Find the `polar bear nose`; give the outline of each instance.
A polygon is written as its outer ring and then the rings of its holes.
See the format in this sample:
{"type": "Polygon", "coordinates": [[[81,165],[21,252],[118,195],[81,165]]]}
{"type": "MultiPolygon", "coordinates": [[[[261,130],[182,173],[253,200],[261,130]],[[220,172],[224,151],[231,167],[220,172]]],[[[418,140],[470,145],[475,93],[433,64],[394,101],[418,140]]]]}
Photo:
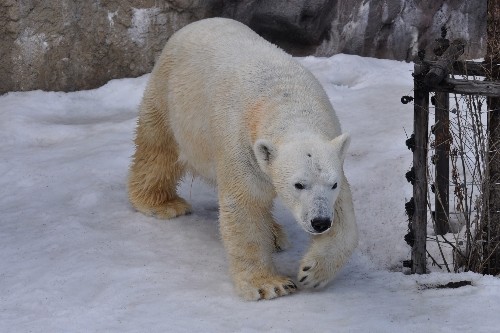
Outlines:
{"type": "Polygon", "coordinates": [[[331,219],[327,218],[314,218],[311,222],[311,224],[314,230],[319,233],[323,232],[330,228],[331,224],[331,219]]]}

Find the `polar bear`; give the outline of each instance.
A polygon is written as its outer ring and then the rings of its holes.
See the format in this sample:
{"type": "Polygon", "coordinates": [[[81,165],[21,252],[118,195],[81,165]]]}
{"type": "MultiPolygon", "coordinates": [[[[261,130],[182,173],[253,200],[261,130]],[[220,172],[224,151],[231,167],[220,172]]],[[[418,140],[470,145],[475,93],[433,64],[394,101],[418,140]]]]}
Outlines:
{"type": "Polygon", "coordinates": [[[191,212],[190,205],[176,193],[176,188],[185,172],[192,172],[218,187],[220,231],[228,257],[232,277],[238,294],[248,300],[270,299],[292,293],[300,286],[306,288],[321,288],[327,284],[350,256],[357,244],[357,231],[350,189],[343,171],[343,163],[350,137],[341,133],[340,124],[325,92],[313,75],[287,54],[263,39],[246,26],[230,19],[215,18],[198,21],[182,28],[169,39],[151,74],[141,103],[135,141],[136,149],[130,169],[128,187],[130,201],[137,211],[167,220],[191,212]],[[311,234],[311,244],[301,262],[296,284],[291,278],[279,274],[273,264],[272,253],[286,248],[288,243],[284,230],[273,218],[271,211],[275,196],[280,197],[304,230],[311,234]]]}

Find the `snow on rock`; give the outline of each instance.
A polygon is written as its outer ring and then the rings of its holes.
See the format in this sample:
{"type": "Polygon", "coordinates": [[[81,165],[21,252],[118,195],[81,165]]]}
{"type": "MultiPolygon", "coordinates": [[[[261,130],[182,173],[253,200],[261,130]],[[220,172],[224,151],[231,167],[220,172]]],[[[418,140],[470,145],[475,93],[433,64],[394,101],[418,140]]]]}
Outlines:
{"type": "Polygon", "coordinates": [[[133,41],[140,46],[144,45],[148,35],[150,27],[153,22],[154,18],[160,13],[160,8],[156,7],[150,8],[132,8],[133,12],[131,26],[128,30],[129,35],[132,41],[133,41]]]}
{"type": "MultiPolygon", "coordinates": [[[[497,278],[470,273],[450,274],[437,272],[421,276],[401,274],[401,261],[410,257],[410,250],[402,238],[407,231],[404,203],[411,195],[411,187],[403,177],[411,163],[411,154],[403,143],[412,130],[412,106],[400,104],[400,96],[412,94],[411,64],[339,54],[327,59],[307,57],[299,60],[315,74],[324,86],[338,112],[344,131],[352,133],[352,143],[346,162],[346,172],[352,185],[360,234],[360,245],[347,265],[327,288],[319,292],[305,291],[271,301],[244,302],[235,295],[227,270],[227,264],[217,225],[217,197],[215,189],[187,176],[179,191],[193,204],[194,214],[163,222],[135,212],[128,203],[126,191],[127,170],[133,150],[133,137],[138,105],[148,77],[115,80],[96,90],[67,93],[35,91],[0,95],[0,281],[0,332],[394,332],[494,332],[498,327],[497,313],[500,306],[500,283],[497,278]],[[455,289],[442,289],[437,286],[465,280],[472,284],[455,289]]],[[[280,272],[295,276],[300,258],[307,246],[307,237],[281,203],[277,202],[274,213],[287,230],[293,247],[275,257],[280,272]]]]}

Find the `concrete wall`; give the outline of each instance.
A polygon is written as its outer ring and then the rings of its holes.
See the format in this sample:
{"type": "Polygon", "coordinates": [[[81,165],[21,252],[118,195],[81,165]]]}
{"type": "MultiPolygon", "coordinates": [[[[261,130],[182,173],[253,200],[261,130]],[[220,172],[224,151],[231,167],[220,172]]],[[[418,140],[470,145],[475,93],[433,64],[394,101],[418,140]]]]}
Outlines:
{"type": "Polygon", "coordinates": [[[49,0],[45,1],[25,0],[1,0],[0,5],[0,92],[37,89],[70,91],[97,87],[114,78],[139,76],[150,71],[158,54],[171,34],[188,23],[207,17],[219,16],[235,18],[249,25],[263,36],[295,55],[313,55],[328,56],[339,52],[411,61],[419,49],[429,47],[433,39],[439,37],[440,26],[448,25],[449,37],[463,37],[469,40],[468,58],[484,56],[486,24],[486,0],[272,0],[119,0],[99,1],[49,0]]]}

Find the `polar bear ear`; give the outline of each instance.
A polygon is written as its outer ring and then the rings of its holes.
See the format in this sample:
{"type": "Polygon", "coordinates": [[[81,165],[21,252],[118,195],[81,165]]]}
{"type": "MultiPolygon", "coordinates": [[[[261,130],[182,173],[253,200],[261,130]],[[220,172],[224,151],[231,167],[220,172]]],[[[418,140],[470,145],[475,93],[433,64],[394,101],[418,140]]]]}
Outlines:
{"type": "Polygon", "coordinates": [[[350,135],[346,133],[344,133],[337,137],[332,140],[331,143],[335,148],[339,150],[339,155],[342,160],[345,158],[345,155],[350,144],[350,135]]]}
{"type": "Polygon", "coordinates": [[[273,159],[276,157],[276,149],[273,144],[269,141],[264,139],[260,139],[255,142],[253,147],[254,153],[256,157],[258,163],[261,168],[266,172],[268,171],[268,168],[273,159]]]}

